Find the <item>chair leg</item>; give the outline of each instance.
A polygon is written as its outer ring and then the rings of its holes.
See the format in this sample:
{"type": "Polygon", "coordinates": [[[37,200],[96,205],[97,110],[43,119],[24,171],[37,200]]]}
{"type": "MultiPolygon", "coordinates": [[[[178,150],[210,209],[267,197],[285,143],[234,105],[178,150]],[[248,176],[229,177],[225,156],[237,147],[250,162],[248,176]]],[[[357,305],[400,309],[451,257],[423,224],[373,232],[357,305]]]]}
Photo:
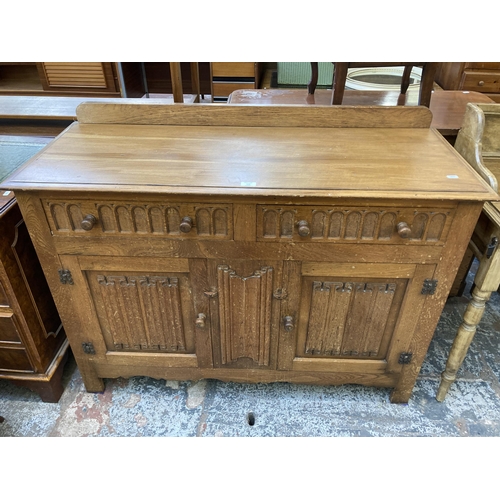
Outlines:
{"type": "Polygon", "coordinates": [[[341,63],[335,62],[334,66],[333,87],[331,105],[338,105],[342,104],[349,64],[350,63],[341,63]]]}
{"type": "Polygon", "coordinates": [[[433,62],[431,63],[426,63],[423,65],[419,96],[419,105],[429,107],[431,99],[434,82],[434,78],[438,69],[439,63],[433,62]]]}
{"type": "Polygon", "coordinates": [[[316,62],[312,62],[310,63],[311,67],[311,73],[312,71],[311,79],[308,85],[307,84],[308,92],[309,94],[314,95],[317,84],[318,78],[318,63],[316,62]]]}
{"type": "Polygon", "coordinates": [[[170,62],[170,68],[172,87],[173,93],[174,103],[183,103],[183,90],[181,70],[180,62],[170,62]]]}
{"type": "Polygon", "coordinates": [[[401,86],[401,94],[405,95],[409,87],[410,81],[411,72],[413,68],[413,66],[409,65],[411,66],[405,66],[404,69],[402,77],[401,86]]]}
{"type": "Polygon", "coordinates": [[[199,67],[198,62],[192,62],[190,63],[191,75],[192,90],[195,97],[194,102],[199,104],[200,100],[200,86],[199,71],[199,67]]]}

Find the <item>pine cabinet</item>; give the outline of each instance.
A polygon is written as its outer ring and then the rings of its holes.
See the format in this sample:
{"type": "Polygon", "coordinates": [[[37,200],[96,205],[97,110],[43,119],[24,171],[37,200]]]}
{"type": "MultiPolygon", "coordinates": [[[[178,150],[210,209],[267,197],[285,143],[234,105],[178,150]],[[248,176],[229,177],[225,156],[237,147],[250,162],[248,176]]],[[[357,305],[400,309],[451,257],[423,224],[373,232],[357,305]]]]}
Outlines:
{"type": "Polygon", "coordinates": [[[436,132],[428,128],[431,117],[428,109],[318,108],[254,108],[225,105],[173,106],[88,103],[79,107],[79,120],[5,183],[16,192],[88,391],[102,391],[103,379],[138,375],[183,380],[206,378],[243,382],[350,383],[393,388],[391,402],[407,402],[454,277],[485,199],[496,199],[496,195],[436,132]]]}

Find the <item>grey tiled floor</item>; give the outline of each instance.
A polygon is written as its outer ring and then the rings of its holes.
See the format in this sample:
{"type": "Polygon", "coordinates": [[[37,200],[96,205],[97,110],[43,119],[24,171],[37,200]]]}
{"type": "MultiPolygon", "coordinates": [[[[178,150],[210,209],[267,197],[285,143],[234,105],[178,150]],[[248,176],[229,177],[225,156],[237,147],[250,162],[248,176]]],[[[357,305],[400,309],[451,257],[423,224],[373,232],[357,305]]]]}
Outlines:
{"type": "Polygon", "coordinates": [[[447,303],[409,403],[403,406],[389,403],[390,390],[350,385],[335,387],[306,386],[285,383],[263,384],[241,384],[207,380],[196,382],[176,382],[139,377],[106,381],[106,390],[101,394],[86,393],[78,370],[72,357],[64,370],[65,391],[58,404],[43,403],[35,393],[0,380],[0,413],[6,420],[0,424],[0,436],[301,436],[377,436],[381,437],[408,436],[500,436],[500,295],[494,293],[458,377],[443,403],[436,402],[435,395],[450,347],[469,298],[468,292],[462,297],[450,298],[447,303]],[[254,418],[253,426],[249,424],[250,413],[254,418]]]}

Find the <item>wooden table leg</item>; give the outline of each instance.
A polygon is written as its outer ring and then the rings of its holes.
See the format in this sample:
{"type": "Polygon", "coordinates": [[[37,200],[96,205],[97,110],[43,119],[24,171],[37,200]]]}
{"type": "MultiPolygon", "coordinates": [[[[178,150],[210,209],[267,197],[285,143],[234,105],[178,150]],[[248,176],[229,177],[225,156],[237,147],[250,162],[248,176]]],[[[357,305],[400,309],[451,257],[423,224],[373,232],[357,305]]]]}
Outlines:
{"type": "MultiPolygon", "coordinates": [[[[472,292],[472,299],[468,305],[463,317],[463,321],[458,330],[447,361],[445,370],[442,374],[441,378],[441,382],[437,392],[436,399],[441,402],[444,401],[449,388],[456,378],[456,375],[466,356],[467,352],[484,312],[486,304],[490,297],[492,292],[497,291],[500,281],[500,252],[497,246],[489,257],[487,252],[481,257],[479,267],[474,280],[475,287],[472,292]]],[[[497,224],[491,235],[491,242],[495,238],[500,239],[500,228],[497,224]]],[[[486,204],[484,209],[488,210],[490,205],[486,204]]]]}

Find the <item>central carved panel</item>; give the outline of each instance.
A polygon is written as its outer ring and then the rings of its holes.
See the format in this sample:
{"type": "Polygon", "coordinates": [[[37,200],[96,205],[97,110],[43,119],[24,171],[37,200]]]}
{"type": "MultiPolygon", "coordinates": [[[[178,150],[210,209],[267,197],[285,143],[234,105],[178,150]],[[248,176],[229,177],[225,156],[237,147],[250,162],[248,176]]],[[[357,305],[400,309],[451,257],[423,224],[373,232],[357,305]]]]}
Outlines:
{"type": "Polygon", "coordinates": [[[259,365],[268,366],[270,362],[271,316],[273,284],[273,267],[263,267],[247,277],[238,276],[229,266],[222,265],[217,268],[221,341],[221,358],[222,364],[228,364],[236,361],[241,358],[249,358],[259,365]]]}

